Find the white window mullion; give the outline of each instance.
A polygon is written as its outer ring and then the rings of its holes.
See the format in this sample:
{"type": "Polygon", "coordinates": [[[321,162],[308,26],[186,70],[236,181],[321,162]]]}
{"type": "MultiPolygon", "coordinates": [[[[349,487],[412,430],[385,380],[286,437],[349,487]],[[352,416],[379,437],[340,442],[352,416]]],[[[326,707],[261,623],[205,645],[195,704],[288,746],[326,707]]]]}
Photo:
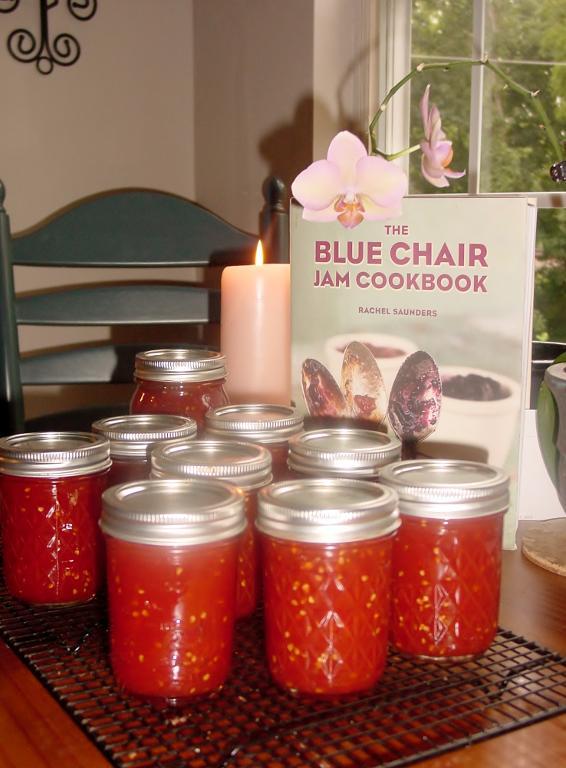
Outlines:
{"type": "MultiPolygon", "coordinates": [[[[473,66],[471,73],[470,120],[468,170],[468,194],[479,194],[480,188],[482,137],[484,82],[485,71],[483,66],[473,66]]],[[[472,54],[474,59],[482,59],[486,54],[485,46],[486,30],[486,0],[474,0],[473,7],[473,27],[472,54]]]]}
{"type": "MultiPolygon", "coordinates": [[[[369,38],[377,44],[370,47],[368,69],[370,119],[390,88],[409,72],[412,60],[411,41],[411,28],[412,0],[366,0],[367,17],[370,29],[369,38]]],[[[480,194],[482,150],[482,137],[489,143],[489,130],[484,121],[485,80],[486,72],[485,67],[475,66],[471,68],[470,116],[469,129],[469,152],[467,168],[468,194],[480,194]]],[[[410,84],[397,93],[379,120],[377,135],[379,148],[389,153],[396,152],[410,144],[410,84]]],[[[472,57],[478,60],[491,53],[487,50],[487,17],[490,0],[472,0],[472,57]]],[[[537,198],[538,208],[566,208],[566,192],[562,192],[562,185],[557,185],[556,191],[531,193],[521,192],[537,198]]],[[[437,60],[435,53],[431,52],[422,56],[423,60],[437,60]]],[[[408,157],[398,161],[408,173],[408,157]]],[[[529,64],[541,64],[537,60],[529,64]]],[[[456,61],[465,57],[454,57],[456,61]]]]}
{"type": "MultiPolygon", "coordinates": [[[[411,0],[379,0],[379,43],[377,67],[377,90],[380,103],[391,87],[409,72],[411,59],[411,0]]],[[[407,85],[396,94],[379,120],[377,136],[379,148],[388,153],[400,151],[409,145],[410,137],[410,86],[407,85]]],[[[408,160],[407,156],[397,161],[408,174],[408,160]]]]}

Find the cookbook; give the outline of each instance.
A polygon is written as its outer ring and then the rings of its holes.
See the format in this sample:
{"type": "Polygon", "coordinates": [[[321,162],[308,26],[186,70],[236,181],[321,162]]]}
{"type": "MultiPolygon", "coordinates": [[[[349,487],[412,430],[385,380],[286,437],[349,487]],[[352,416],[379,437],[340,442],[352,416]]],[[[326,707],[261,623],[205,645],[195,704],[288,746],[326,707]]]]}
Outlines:
{"type": "Polygon", "coordinates": [[[405,458],[459,458],[489,463],[507,469],[511,479],[512,506],[506,517],[504,547],[515,548],[518,482],[523,418],[529,395],[536,216],[536,203],[524,196],[469,196],[447,195],[405,197],[401,216],[383,221],[364,221],[351,230],[336,222],[311,222],[302,219],[302,208],[294,201],[291,206],[291,242],[292,396],[297,407],[315,423],[357,423],[393,433],[402,441],[405,458]]]}

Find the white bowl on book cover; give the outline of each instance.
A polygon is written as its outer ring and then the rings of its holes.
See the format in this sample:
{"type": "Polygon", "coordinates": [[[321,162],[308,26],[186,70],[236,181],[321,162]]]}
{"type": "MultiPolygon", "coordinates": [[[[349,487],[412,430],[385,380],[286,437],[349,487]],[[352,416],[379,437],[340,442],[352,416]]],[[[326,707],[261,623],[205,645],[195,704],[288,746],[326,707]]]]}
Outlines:
{"type": "Polygon", "coordinates": [[[408,338],[392,335],[369,332],[352,332],[332,336],[326,339],[324,347],[326,362],[328,368],[338,383],[340,383],[343,358],[345,349],[349,343],[356,341],[366,345],[374,355],[383,378],[388,396],[393,382],[401,365],[408,356],[417,350],[417,346],[408,338]]]}
{"type": "Polygon", "coordinates": [[[492,371],[461,366],[441,366],[439,370],[443,387],[440,415],[436,429],[421,445],[422,452],[428,454],[427,445],[431,447],[431,452],[441,457],[473,458],[498,466],[503,466],[507,459],[518,425],[521,403],[519,383],[513,379],[492,371]],[[498,399],[474,399],[464,396],[455,397],[447,394],[448,382],[458,376],[464,385],[473,378],[477,382],[482,379],[499,389],[498,399]]]}

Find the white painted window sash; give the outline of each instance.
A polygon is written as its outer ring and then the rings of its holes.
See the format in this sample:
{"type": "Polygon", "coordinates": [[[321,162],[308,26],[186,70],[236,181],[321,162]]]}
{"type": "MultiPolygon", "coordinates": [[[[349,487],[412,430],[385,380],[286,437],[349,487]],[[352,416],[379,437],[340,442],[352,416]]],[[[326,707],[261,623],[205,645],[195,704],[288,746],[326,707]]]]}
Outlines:
{"type": "MultiPolygon", "coordinates": [[[[373,55],[370,59],[369,96],[370,120],[384,96],[394,84],[407,74],[411,65],[411,22],[412,0],[378,0],[377,10],[373,9],[369,16],[370,38],[377,41],[373,55]]],[[[480,194],[481,160],[483,129],[483,104],[485,73],[484,67],[473,67],[471,77],[469,150],[467,174],[469,194],[480,194]]],[[[410,117],[410,85],[397,93],[378,123],[378,146],[388,153],[393,153],[409,145],[410,117]]],[[[472,34],[473,38],[473,58],[480,58],[489,53],[486,49],[486,10],[488,0],[473,0],[472,34]]],[[[539,208],[566,208],[566,192],[559,191],[525,193],[521,192],[516,194],[535,198],[539,208]]],[[[402,158],[404,169],[408,171],[408,158],[402,158]]]]}

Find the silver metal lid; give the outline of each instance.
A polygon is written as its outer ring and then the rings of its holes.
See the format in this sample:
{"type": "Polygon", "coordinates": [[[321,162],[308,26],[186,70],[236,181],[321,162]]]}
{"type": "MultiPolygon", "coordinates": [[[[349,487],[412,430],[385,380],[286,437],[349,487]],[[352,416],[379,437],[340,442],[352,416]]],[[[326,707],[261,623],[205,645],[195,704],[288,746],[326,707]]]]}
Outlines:
{"type": "Polygon", "coordinates": [[[131,414],[106,418],[95,421],[92,425],[93,432],[104,435],[110,442],[110,452],[112,457],[138,458],[147,458],[149,449],[158,442],[177,439],[191,439],[197,435],[197,425],[195,420],[180,416],[164,414],[131,414]]]}
{"type": "Polygon", "coordinates": [[[192,440],[158,445],[151,453],[151,478],[176,477],[200,477],[219,478],[235,484],[245,490],[250,490],[261,487],[272,481],[272,460],[270,452],[261,446],[252,443],[230,440],[223,441],[213,440],[192,440]]]}
{"type": "Polygon", "coordinates": [[[106,469],[111,465],[109,441],[101,435],[83,432],[37,432],[18,434],[2,438],[0,442],[0,473],[11,475],[54,478],[96,473],[106,469]]]}
{"type": "Polygon", "coordinates": [[[225,358],[221,353],[209,350],[195,348],[191,349],[158,349],[141,352],[136,354],[135,363],[135,377],[139,380],[170,382],[202,382],[221,379],[226,377],[225,358]]]}
{"type": "Polygon", "coordinates": [[[205,417],[205,426],[207,434],[217,438],[237,437],[243,440],[250,440],[264,444],[268,444],[285,441],[290,437],[301,432],[303,428],[303,418],[296,409],[289,406],[273,404],[239,404],[222,406],[208,411],[205,417]]]}
{"type": "Polygon", "coordinates": [[[113,486],[105,491],[102,496],[103,509],[100,525],[103,532],[116,538],[132,542],[154,545],[183,546],[219,541],[237,536],[246,528],[243,492],[231,484],[216,480],[193,479],[189,480],[166,479],[134,482],[113,486]]]}
{"type": "Polygon", "coordinates": [[[401,454],[401,444],[397,439],[373,430],[349,428],[334,428],[309,431],[290,439],[288,464],[291,469],[302,473],[362,477],[375,477],[382,467],[397,460],[401,454]]]}
{"type": "Polygon", "coordinates": [[[422,517],[431,517],[441,519],[452,519],[469,518],[493,514],[506,511],[509,504],[509,477],[504,471],[496,467],[478,462],[455,460],[430,459],[395,462],[387,467],[380,473],[380,482],[388,485],[397,491],[400,500],[399,504],[401,513],[422,517]]]}
{"type": "Polygon", "coordinates": [[[255,526],[262,532],[277,538],[314,543],[340,543],[363,540],[386,536],[396,531],[400,524],[397,494],[391,489],[373,482],[339,478],[311,478],[275,483],[261,490],[258,495],[258,515],[255,526]]]}

